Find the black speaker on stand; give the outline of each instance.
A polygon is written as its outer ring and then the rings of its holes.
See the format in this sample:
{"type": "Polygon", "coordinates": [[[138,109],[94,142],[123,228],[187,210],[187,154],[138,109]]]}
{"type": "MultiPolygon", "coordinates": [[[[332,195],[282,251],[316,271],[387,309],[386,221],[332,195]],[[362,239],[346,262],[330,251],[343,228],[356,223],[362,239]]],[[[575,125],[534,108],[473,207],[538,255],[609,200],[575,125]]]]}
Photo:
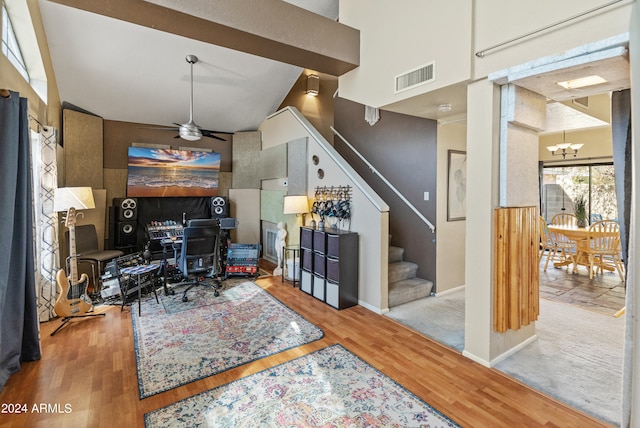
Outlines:
{"type": "Polygon", "coordinates": [[[211,198],[211,218],[225,218],[229,217],[229,207],[228,198],[221,196],[216,196],[211,198]]]}
{"type": "Polygon", "coordinates": [[[135,247],[137,244],[137,228],[138,204],[136,198],[113,198],[113,229],[114,247],[118,249],[135,247]]]}

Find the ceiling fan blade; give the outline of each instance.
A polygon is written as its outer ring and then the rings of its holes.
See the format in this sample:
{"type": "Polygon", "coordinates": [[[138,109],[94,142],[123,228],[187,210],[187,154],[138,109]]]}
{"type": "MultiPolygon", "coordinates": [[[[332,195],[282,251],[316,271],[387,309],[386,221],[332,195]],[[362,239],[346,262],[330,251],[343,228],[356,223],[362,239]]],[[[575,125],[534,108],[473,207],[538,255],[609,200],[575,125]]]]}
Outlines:
{"type": "Polygon", "coordinates": [[[213,138],[222,141],[227,141],[227,140],[216,135],[210,131],[205,130],[201,130],[203,136],[206,137],[213,138]]]}
{"type": "Polygon", "coordinates": [[[235,133],[233,132],[229,132],[213,130],[201,129],[202,132],[205,133],[203,132],[214,134],[219,134],[232,135],[235,133]]]}
{"type": "Polygon", "coordinates": [[[172,127],[138,127],[138,129],[142,129],[159,130],[172,131],[177,132],[178,130],[178,128],[172,127]]]}

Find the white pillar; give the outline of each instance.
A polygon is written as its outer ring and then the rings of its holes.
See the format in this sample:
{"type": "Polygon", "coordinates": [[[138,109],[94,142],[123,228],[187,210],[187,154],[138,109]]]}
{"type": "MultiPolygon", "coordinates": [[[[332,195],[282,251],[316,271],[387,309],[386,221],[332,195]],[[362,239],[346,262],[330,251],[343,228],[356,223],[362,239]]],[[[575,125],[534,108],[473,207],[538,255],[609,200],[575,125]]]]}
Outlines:
{"type": "Polygon", "coordinates": [[[519,148],[528,153],[532,150],[529,136],[519,123],[514,125],[514,118],[523,119],[522,111],[512,109],[525,103],[505,104],[501,110],[501,88],[487,80],[481,80],[468,85],[467,160],[467,192],[465,294],[465,347],[463,355],[490,368],[535,339],[535,323],[502,333],[495,332],[493,326],[494,266],[494,211],[500,204],[500,195],[504,196],[506,206],[520,206],[535,205],[537,198],[537,147],[534,155],[528,154],[525,163],[532,164],[532,168],[518,168],[516,164],[522,161],[517,153],[519,148]],[[513,191],[519,186],[520,192],[513,191]],[[501,128],[503,133],[501,142],[501,128]]]}

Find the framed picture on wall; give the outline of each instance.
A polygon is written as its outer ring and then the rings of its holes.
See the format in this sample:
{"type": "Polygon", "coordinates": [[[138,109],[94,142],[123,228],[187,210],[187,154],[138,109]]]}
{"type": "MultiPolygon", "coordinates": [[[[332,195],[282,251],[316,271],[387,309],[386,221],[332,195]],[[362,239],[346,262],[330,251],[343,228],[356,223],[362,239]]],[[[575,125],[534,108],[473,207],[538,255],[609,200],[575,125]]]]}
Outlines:
{"type": "Polygon", "coordinates": [[[447,221],[457,221],[466,219],[466,152],[453,150],[448,150],[448,168],[447,191],[447,221]]]}

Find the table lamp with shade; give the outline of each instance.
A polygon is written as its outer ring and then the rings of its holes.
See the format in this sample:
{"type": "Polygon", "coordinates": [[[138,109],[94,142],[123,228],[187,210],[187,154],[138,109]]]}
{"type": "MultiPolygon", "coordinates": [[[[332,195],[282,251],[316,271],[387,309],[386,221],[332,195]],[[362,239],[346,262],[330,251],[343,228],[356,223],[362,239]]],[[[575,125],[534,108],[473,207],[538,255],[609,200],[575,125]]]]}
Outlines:
{"type": "Polygon", "coordinates": [[[305,226],[305,216],[309,211],[308,199],[306,195],[296,195],[292,196],[284,196],[284,207],[283,214],[290,214],[301,215],[302,219],[302,225],[305,226]]]}

